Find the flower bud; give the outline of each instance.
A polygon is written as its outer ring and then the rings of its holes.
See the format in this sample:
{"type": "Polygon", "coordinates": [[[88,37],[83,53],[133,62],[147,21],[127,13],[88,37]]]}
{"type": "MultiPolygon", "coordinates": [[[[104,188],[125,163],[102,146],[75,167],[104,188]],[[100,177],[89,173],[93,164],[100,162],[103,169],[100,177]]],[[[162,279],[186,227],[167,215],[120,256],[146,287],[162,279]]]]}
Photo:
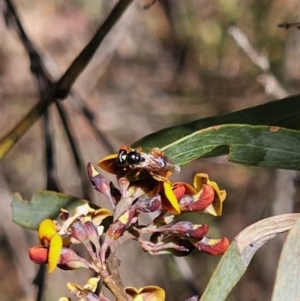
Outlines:
{"type": "Polygon", "coordinates": [[[139,198],[135,204],[134,203],[134,208],[139,212],[149,213],[150,212],[154,212],[160,209],[161,207],[161,196],[159,195],[155,195],[155,196],[149,199],[150,198],[139,198]]]}
{"type": "Polygon", "coordinates": [[[72,249],[68,248],[62,248],[60,257],[59,261],[57,265],[60,269],[67,270],[71,270],[80,268],[84,268],[88,269],[90,268],[90,264],[83,258],[77,255],[72,249]]]}
{"type": "Polygon", "coordinates": [[[89,293],[88,291],[85,295],[84,293],[85,297],[85,300],[90,301],[101,301],[100,297],[94,293],[89,291],[89,293]]]}
{"type": "Polygon", "coordinates": [[[112,196],[110,191],[110,187],[109,183],[105,178],[105,177],[100,174],[91,163],[88,163],[87,168],[88,175],[94,189],[100,192],[106,196],[111,203],[114,208],[115,202],[115,201],[112,196]]]}
{"type": "Polygon", "coordinates": [[[121,221],[117,220],[112,224],[111,224],[107,232],[107,234],[109,237],[113,237],[115,240],[121,236],[125,230],[125,226],[121,221]]]}
{"type": "Polygon", "coordinates": [[[156,232],[162,232],[167,234],[171,234],[189,237],[192,238],[202,238],[208,231],[208,225],[204,224],[195,224],[191,222],[187,221],[180,221],[173,225],[166,227],[168,226],[164,226],[162,227],[157,229],[156,232]]]}
{"type": "Polygon", "coordinates": [[[95,260],[97,259],[97,255],[95,253],[90,243],[89,236],[84,226],[80,220],[76,220],[70,227],[71,231],[71,237],[72,237],[80,241],[86,248],[90,254],[94,261],[95,260]]]}
{"type": "Polygon", "coordinates": [[[81,221],[80,220],[76,220],[70,227],[71,231],[71,237],[75,238],[76,239],[86,245],[87,244],[89,244],[89,240],[88,235],[81,221]]]}
{"type": "Polygon", "coordinates": [[[90,242],[92,242],[96,249],[96,254],[98,254],[100,250],[99,236],[98,233],[96,226],[90,221],[88,221],[83,225],[86,232],[88,234],[88,238],[90,242]]]}

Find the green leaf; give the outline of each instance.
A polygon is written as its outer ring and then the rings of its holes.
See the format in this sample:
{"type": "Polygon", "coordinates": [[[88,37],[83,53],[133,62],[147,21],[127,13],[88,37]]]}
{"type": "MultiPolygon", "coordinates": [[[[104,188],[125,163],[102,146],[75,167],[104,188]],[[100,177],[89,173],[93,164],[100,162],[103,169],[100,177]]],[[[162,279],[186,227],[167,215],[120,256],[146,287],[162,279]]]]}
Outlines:
{"type": "Polygon", "coordinates": [[[239,257],[237,246],[234,240],[230,245],[228,249],[220,261],[209,282],[209,283],[199,301],[218,301],[225,300],[228,295],[233,288],[245,272],[247,268],[243,263],[240,256],[239,257]]]}
{"type": "Polygon", "coordinates": [[[88,201],[81,199],[68,195],[61,193],[50,191],[41,191],[36,193],[35,193],[30,201],[23,200],[20,194],[16,192],[13,196],[12,205],[12,220],[23,227],[33,229],[38,229],[39,225],[41,221],[48,218],[52,219],[56,219],[58,217],[61,208],[67,209],[70,213],[74,211],[75,207],[82,205],[88,201]]]}
{"type": "Polygon", "coordinates": [[[273,292],[272,301],[283,301],[281,300],[297,301],[299,300],[300,292],[299,277],[300,255],[300,220],[299,218],[290,231],[288,235],[281,254],[277,271],[276,279],[274,288],[273,292]]]}
{"type": "Polygon", "coordinates": [[[168,128],[162,130],[144,137],[133,144],[132,147],[142,147],[145,151],[149,151],[151,148],[156,147],[161,148],[197,131],[206,128],[217,125],[228,124],[266,125],[282,127],[296,130],[300,130],[300,95],[296,95],[280,100],[242,110],[219,116],[210,117],[198,120],[185,124],[168,128]]]}
{"type": "MultiPolygon", "coordinates": [[[[252,258],[258,249],[269,240],[276,236],[278,234],[289,230],[300,216],[300,214],[285,214],[262,220],[248,227],[239,234],[230,245],[228,249],[224,254],[213,274],[204,292],[199,301],[224,301],[230,292],[243,275],[245,272],[252,258]]],[[[292,300],[288,298],[283,298],[280,300],[292,300]]]]}
{"type": "Polygon", "coordinates": [[[300,170],[300,131],[290,130],[276,127],[262,126],[238,125],[223,125],[212,127],[198,131],[175,142],[162,148],[166,156],[171,160],[180,165],[184,165],[200,157],[204,157],[228,154],[228,160],[232,162],[250,165],[300,170]]]}

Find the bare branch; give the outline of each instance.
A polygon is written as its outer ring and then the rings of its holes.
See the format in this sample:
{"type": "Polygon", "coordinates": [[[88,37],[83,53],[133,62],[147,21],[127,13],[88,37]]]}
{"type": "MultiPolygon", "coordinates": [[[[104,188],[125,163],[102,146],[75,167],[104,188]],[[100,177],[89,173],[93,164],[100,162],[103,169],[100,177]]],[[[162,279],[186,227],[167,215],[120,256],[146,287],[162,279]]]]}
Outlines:
{"type": "MultiPolygon", "coordinates": [[[[12,22],[16,27],[21,40],[28,53],[32,63],[31,65],[31,69],[36,75],[40,88],[47,83],[43,79],[47,78],[49,87],[43,94],[43,100],[34,107],[7,135],[0,140],[0,160],[9,152],[16,143],[39,118],[45,113],[48,108],[48,106],[54,102],[56,97],[61,98],[67,96],[71,87],[79,75],[84,69],[105,37],[113,26],[118,20],[127,7],[134,0],[120,0],[107,19],[92,39],[79,55],[73,62],[65,73],[56,84],[51,83],[44,71],[40,56],[27,36],[24,30],[13,6],[10,0],[6,0],[8,10],[5,13],[6,19],[12,22]]],[[[109,142],[105,140],[105,145],[109,146],[109,142]]]]}
{"type": "Polygon", "coordinates": [[[228,30],[229,34],[233,37],[238,45],[249,57],[254,64],[259,67],[262,71],[267,72],[269,72],[269,62],[266,56],[257,52],[250,43],[247,37],[239,28],[235,26],[231,26],[228,30]]]}
{"type": "Polygon", "coordinates": [[[282,23],[277,25],[279,28],[283,28],[287,30],[290,28],[295,28],[300,29],[300,22],[289,23],[285,22],[286,23],[282,23]]]}
{"type": "Polygon", "coordinates": [[[105,277],[103,277],[103,281],[107,288],[113,293],[116,298],[117,301],[128,301],[132,300],[126,293],[119,274],[118,269],[120,265],[120,261],[117,257],[113,256],[112,256],[107,259],[106,263],[107,263],[109,275],[105,277]]]}
{"type": "Polygon", "coordinates": [[[87,65],[90,61],[98,48],[108,33],[118,20],[129,5],[134,0],[120,0],[103,24],[97,31],[92,39],[75,59],[63,75],[56,84],[55,94],[57,98],[64,98],[68,95],[72,85],[73,85],[77,78],[87,65]]]}
{"type": "Polygon", "coordinates": [[[264,55],[259,53],[250,43],[246,35],[236,26],[231,26],[228,30],[229,33],[234,39],[240,48],[247,54],[250,59],[258,68],[265,73],[259,77],[258,80],[265,89],[265,93],[273,96],[277,98],[283,98],[288,96],[288,92],[284,89],[278,80],[270,70],[270,64],[268,58],[264,55]]]}

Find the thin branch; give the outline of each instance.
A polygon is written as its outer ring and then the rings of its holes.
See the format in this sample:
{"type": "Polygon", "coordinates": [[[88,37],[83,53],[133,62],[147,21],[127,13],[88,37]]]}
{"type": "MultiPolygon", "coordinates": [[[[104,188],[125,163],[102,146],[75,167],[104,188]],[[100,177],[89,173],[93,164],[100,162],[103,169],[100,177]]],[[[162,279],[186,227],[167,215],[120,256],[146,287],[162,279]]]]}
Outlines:
{"type": "MultiPolygon", "coordinates": [[[[6,0],[7,6],[7,10],[5,14],[9,24],[14,27],[20,38],[24,47],[27,51],[31,65],[31,71],[35,76],[38,84],[41,101],[44,101],[44,96],[47,89],[51,89],[52,82],[47,75],[47,71],[45,72],[43,61],[40,55],[33,44],[28,37],[25,31],[14,7],[10,0],[6,0]]],[[[55,181],[53,167],[54,169],[53,151],[49,126],[50,126],[49,116],[47,116],[47,110],[45,107],[45,113],[44,125],[46,150],[47,176],[47,189],[58,190],[58,186],[55,181]]],[[[57,108],[69,140],[75,162],[78,172],[82,173],[83,167],[83,162],[79,155],[79,152],[76,148],[76,144],[69,128],[65,117],[65,113],[61,107],[57,104],[57,108]]],[[[84,197],[89,198],[89,192],[88,187],[90,187],[82,177],[81,185],[84,197]]],[[[112,147],[104,135],[96,128],[98,136],[109,149],[111,152],[112,147]]],[[[83,111],[83,112],[87,120],[91,114],[82,102],[83,109],[87,109],[83,111]]]]}
{"type": "MultiPolygon", "coordinates": [[[[80,154],[79,149],[76,145],[75,139],[74,138],[70,130],[70,128],[68,120],[67,115],[61,104],[59,102],[55,102],[57,109],[64,127],[74,158],[77,171],[79,175],[82,174],[82,173],[85,168],[84,164],[83,166],[83,161],[80,154]]],[[[87,177],[79,177],[82,179],[81,182],[81,188],[84,199],[85,198],[89,200],[92,200],[89,187],[91,187],[90,183],[87,177]]]]}
{"type": "Polygon", "coordinates": [[[228,31],[230,35],[234,38],[239,47],[247,54],[253,63],[263,71],[265,72],[269,72],[270,68],[269,62],[266,56],[262,54],[255,50],[253,46],[250,43],[246,35],[236,26],[231,26],[228,31]]]}
{"type": "MultiPolygon", "coordinates": [[[[21,41],[28,54],[30,62],[30,70],[34,75],[36,79],[41,102],[45,101],[45,93],[50,90],[52,84],[45,73],[42,63],[42,60],[34,45],[28,37],[24,29],[17,13],[14,6],[10,0],[5,0],[7,7],[6,16],[10,24],[14,26],[15,30],[18,34],[21,41]]],[[[55,178],[54,168],[54,161],[55,161],[53,148],[53,141],[51,131],[51,124],[50,115],[47,109],[44,114],[43,126],[44,128],[45,150],[46,154],[46,170],[47,180],[46,189],[52,190],[59,191],[59,187],[55,178]]]]}
{"type": "Polygon", "coordinates": [[[20,139],[30,128],[45,112],[49,106],[53,101],[54,100],[50,97],[46,98],[45,98],[43,102],[39,102],[13,129],[4,137],[0,140],[0,161],[7,154],[20,139]]]}
{"type": "Polygon", "coordinates": [[[55,155],[54,150],[52,133],[51,124],[51,120],[50,116],[49,111],[46,111],[43,117],[44,138],[45,142],[45,155],[46,161],[45,159],[46,169],[46,188],[47,190],[60,191],[60,190],[55,177],[55,155]]]}
{"type": "Polygon", "coordinates": [[[246,35],[236,26],[231,26],[228,30],[229,33],[234,39],[238,45],[248,56],[253,63],[255,65],[265,73],[259,77],[258,81],[264,86],[266,94],[275,96],[277,98],[283,98],[288,96],[288,92],[284,89],[278,80],[270,70],[270,64],[268,58],[264,55],[258,52],[250,43],[246,35]]]}
{"type": "Polygon", "coordinates": [[[76,102],[79,108],[79,110],[96,134],[100,141],[104,146],[110,153],[114,153],[116,151],[105,134],[97,127],[96,122],[97,117],[89,108],[85,103],[83,99],[79,94],[78,92],[71,90],[70,96],[73,98],[73,103],[76,102]]]}
{"type": "Polygon", "coordinates": [[[106,261],[108,269],[108,275],[104,275],[103,280],[104,283],[107,288],[113,293],[116,298],[117,301],[128,301],[132,300],[126,293],[123,285],[118,271],[120,264],[120,260],[115,256],[110,256],[106,261]]]}
{"type": "MultiPolygon", "coordinates": [[[[51,87],[51,83],[48,79],[43,69],[41,57],[29,39],[22,25],[14,7],[10,0],[6,0],[7,10],[7,17],[11,24],[15,24],[15,29],[18,34],[21,41],[27,51],[31,65],[30,70],[35,76],[37,82],[40,99],[40,103],[47,102],[44,96],[46,91],[48,91],[51,87]]],[[[53,144],[53,140],[51,130],[51,121],[49,111],[46,109],[43,116],[43,122],[45,146],[46,181],[46,189],[50,190],[59,191],[59,187],[55,178],[55,165],[54,167],[55,156],[53,144]]],[[[43,298],[45,283],[45,266],[40,266],[33,282],[37,287],[36,301],[41,301],[43,298]]]]}
{"type": "Polygon", "coordinates": [[[92,58],[107,34],[119,19],[128,6],[132,3],[133,0],[120,0],[103,24],[97,31],[92,39],[75,59],[63,75],[56,84],[56,94],[55,94],[57,98],[65,98],[69,93],[72,85],[73,85],[77,78],[85,68],[92,58]]]}
{"type": "Polygon", "coordinates": [[[285,22],[286,23],[282,23],[277,25],[279,28],[283,28],[287,30],[290,28],[293,28],[300,29],[300,22],[289,23],[285,22]]]}
{"type": "MultiPolygon", "coordinates": [[[[61,77],[56,84],[52,84],[50,89],[45,92],[42,102],[38,103],[7,135],[0,140],[0,160],[9,152],[16,143],[45,112],[50,104],[54,102],[56,98],[63,98],[67,96],[71,87],[79,75],[84,69],[105,37],[113,26],[118,20],[127,7],[134,0],[120,0],[107,19],[92,39],[61,77]]],[[[38,52],[32,50],[32,44],[29,40],[17,16],[14,9],[12,16],[14,20],[18,20],[16,23],[21,40],[24,41],[24,47],[30,49],[30,55],[35,57],[38,52]]],[[[8,10],[4,13],[7,19],[10,19],[7,14],[12,4],[10,0],[6,0],[8,10]]],[[[42,66],[41,62],[34,60],[38,66],[42,66]]],[[[35,64],[30,67],[35,70],[35,64]]]]}
{"type": "Polygon", "coordinates": [[[10,0],[5,0],[6,6],[6,10],[4,13],[6,19],[9,25],[14,26],[15,30],[18,34],[20,39],[30,58],[30,63],[37,63],[33,66],[31,66],[32,72],[34,72],[35,67],[39,67],[41,66],[41,62],[40,57],[36,50],[34,46],[28,37],[23,27],[19,17],[16,11],[14,6],[10,0]]]}

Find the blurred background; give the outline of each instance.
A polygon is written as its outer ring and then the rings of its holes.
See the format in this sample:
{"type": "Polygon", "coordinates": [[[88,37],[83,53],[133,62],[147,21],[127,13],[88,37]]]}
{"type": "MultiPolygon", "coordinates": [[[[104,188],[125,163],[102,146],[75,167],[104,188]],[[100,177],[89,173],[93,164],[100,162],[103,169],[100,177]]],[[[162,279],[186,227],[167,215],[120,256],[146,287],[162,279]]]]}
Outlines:
{"type": "MultiPolygon", "coordinates": [[[[153,0],[136,0],[129,8],[106,38],[93,59],[74,85],[74,89],[92,112],[96,126],[107,142],[104,142],[82,114],[82,104],[78,99],[68,98],[62,102],[84,164],[88,162],[96,164],[98,160],[125,144],[129,145],[144,136],[164,128],[261,104],[299,92],[300,60],[300,31],[279,29],[278,23],[299,21],[300,1],[262,0],[160,0],[147,9],[143,9],[153,0]],[[250,60],[251,52],[257,52],[271,68],[259,68],[259,59],[250,60]],[[250,43],[246,48],[247,53],[240,48],[243,39],[250,43]]],[[[34,193],[46,187],[45,150],[43,124],[39,120],[0,163],[0,244],[0,300],[35,300],[36,288],[32,283],[38,267],[28,259],[28,248],[38,242],[36,232],[22,229],[11,221],[11,200],[13,192],[18,192],[29,201],[34,193]]],[[[193,221],[210,223],[210,236],[216,238],[226,236],[231,240],[244,228],[261,219],[272,215],[297,211],[299,199],[299,177],[295,172],[242,166],[228,163],[225,156],[211,159],[198,160],[187,166],[174,179],[191,182],[196,172],[208,173],[228,194],[222,217],[215,218],[199,215],[190,216],[193,221]]],[[[110,0],[15,1],[15,5],[26,31],[42,56],[53,79],[58,79],[90,39],[116,3],[110,0]]],[[[168,300],[184,300],[203,291],[220,257],[213,257],[197,251],[185,259],[176,259],[168,255],[155,257],[142,252],[134,242],[128,242],[117,252],[121,260],[121,276],[126,286],[140,287],[152,284],[162,286],[166,291],[168,300]]],[[[36,83],[31,73],[28,57],[15,31],[7,28],[4,17],[0,21],[0,137],[4,136],[40,100],[36,83]]],[[[246,273],[227,299],[233,301],[270,300],[278,260],[285,235],[281,235],[265,245],[257,252],[246,273]]],[[[86,172],[77,173],[66,135],[54,105],[50,108],[51,136],[54,142],[55,174],[61,192],[80,197],[87,197],[99,205],[108,206],[104,198],[87,187],[82,191],[81,178],[87,179],[86,172]]],[[[70,296],[65,282],[75,282],[83,286],[89,274],[85,271],[67,272],[58,270],[47,276],[45,300],[57,300],[61,296],[70,296]]],[[[0,1],[1,10],[5,12],[5,2],[0,1]]]]}

